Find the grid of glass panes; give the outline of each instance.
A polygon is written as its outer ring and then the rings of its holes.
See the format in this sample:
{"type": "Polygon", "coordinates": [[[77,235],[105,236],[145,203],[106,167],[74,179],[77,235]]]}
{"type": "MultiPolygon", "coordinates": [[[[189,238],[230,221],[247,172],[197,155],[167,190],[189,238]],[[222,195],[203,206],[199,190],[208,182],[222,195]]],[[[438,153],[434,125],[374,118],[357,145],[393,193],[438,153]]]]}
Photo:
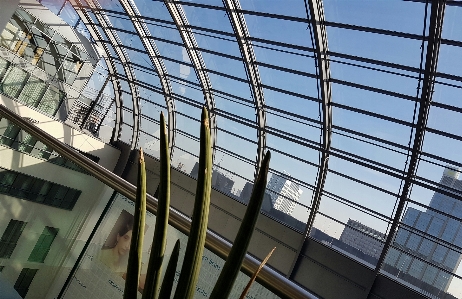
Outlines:
{"type": "MultiPolygon", "coordinates": [[[[333,117],[329,165],[326,182],[320,195],[320,203],[310,235],[320,241],[327,235],[333,248],[372,268],[376,267],[395,212],[411,154],[425,63],[430,6],[417,2],[400,2],[395,5],[358,3],[354,4],[333,0],[324,0],[324,8],[329,54],[333,117]],[[372,244],[379,246],[366,258],[364,254],[372,244]],[[390,22],[389,16],[408,22],[390,22]]],[[[461,254],[459,230],[461,218],[458,202],[461,198],[458,178],[462,165],[458,149],[462,140],[459,129],[461,108],[457,101],[461,88],[460,62],[452,59],[461,55],[462,34],[456,27],[461,8],[448,2],[444,30],[434,94],[419,164],[399,227],[395,234],[382,271],[413,285],[423,293],[432,293],[431,285],[460,297],[456,291],[461,278],[452,265],[461,254]],[[419,220],[407,220],[413,212],[419,220]],[[449,177],[452,185],[446,185],[449,177]]],[[[323,129],[322,103],[318,89],[317,73],[310,15],[302,1],[282,7],[257,1],[242,1],[241,13],[245,18],[257,60],[265,97],[267,125],[265,129],[267,146],[273,153],[272,173],[274,190],[269,190],[272,205],[276,201],[295,200],[283,194],[285,183],[296,184],[301,192],[293,217],[303,225],[288,224],[301,230],[310,212],[311,197],[319,176],[320,140],[323,129]]],[[[215,170],[236,183],[241,179],[241,194],[230,192],[241,200],[247,183],[252,180],[257,130],[253,100],[233,28],[227,20],[225,8],[212,1],[199,1],[202,3],[182,2],[182,6],[203,57],[214,92],[219,133],[216,151],[215,170]]],[[[198,112],[203,100],[201,86],[192,72],[193,67],[176,26],[162,1],[148,1],[136,0],[139,11],[152,11],[156,13],[141,18],[147,25],[166,64],[173,87],[177,110],[176,150],[173,165],[190,174],[197,159],[198,112]]],[[[112,3],[102,11],[113,21],[113,29],[125,42],[123,46],[131,58],[130,64],[137,72],[137,84],[155,99],[143,98],[148,111],[159,111],[163,107],[162,92],[148,79],[156,76],[134,29],[120,4],[112,3]]],[[[157,140],[150,127],[156,124],[155,117],[143,111],[141,139],[153,146],[157,140]]],[[[123,139],[130,141],[131,135],[122,133],[123,139]]],[[[127,107],[123,110],[130,113],[132,108],[127,107]]],[[[128,123],[127,130],[134,127],[128,123]]]]}
{"type": "Polygon", "coordinates": [[[6,26],[1,35],[1,46],[12,51],[32,64],[38,66],[47,73],[50,78],[55,78],[68,84],[72,85],[84,62],[88,59],[88,55],[82,50],[65,39],[55,31],[23,10],[18,9],[6,26]]]}
{"type": "Polygon", "coordinates": [[[33,107],[46,114],[52,116],[56,116],[58,111],[62,104],[65,98],[64,92],[29,73],[17,66],[2,58],[0,58],[0,92],[30,107],[33,107]]]}
{"type": "MultiPolygon", "coordinates": [[[[253,164],[256,148],[255,136],[256,129],[253,102],[238,46],[233,43],[231,37],[217,35],[209,38],[206,27],[198,29],[196,37],[207,68],[211,68],[208,63],[216,68],[208,73],[214,90],[219,137],[216,149],[215,171],[225,180],[231,180],[235,187],[225,189],[227,194],[239,200],[246,201],[241,195],[246,184],[253,180],[254,172],[253,164]],[[232,76],[221,72],[218,66],[226,63],[233,72],[232,76]],[[223,56],[223,48],[233,55],[223,56]]],[[[177,128],[175,138],[176,143],[173,164],[189,175],[197,160],[197,146],[199,108],[203,105],[203,95],[196,77],[191,74],[191,65],[187,51],[181,47],[181,39],[173,22],[146,19],[145,21],[153,36],[167,68],[173,88],[176,110],[177,128]]],[[[141,88],[141,94],[146,93],[157,99],[153,102],[142,98],[143,109],[152,107],[149,111],[142,110],[140,141],[150,148],[156,143],[155,131],[146,132],[146,128],[156,127],[156,122],[152,116],[153,109],[160,110],[164,103],[160,88],[152,84],[148,84],[156,75],[147,59],[138,59],[146,54],[129,19],[120,12],[106,12],[119,36],[128,43],[125,48],[132,59],[130,63],[137,75],[137,83],[141,88]]],[[[309,200],[309,194],[313,184],[308,180],[301,180],[302,175],[292,176],[293,181],[297,183],[305,199],[300,203],[292,198],[282,195],[280,197],[295,206],[294,210],[300,214],[296,217],[306,222],[309,200]]],[[[280,164],[294,164],[290,168],[296,170],[293,156],[272,148],[276,160],[281,160],[280,164]]],[[[303,224],[292,217],[288,218],[274,210],[273,217],[286,218],[289,225],[303,231],[303,224]]],[[[310,160],[303,159],[312,168],[311,173],[314,179],[318,166],[313,162],[318,160],[316,153],[310,160]]],[[[311,124],[309,119],[300,129],[308,127],[320,133],[319,120],[311,124]]],[[[275,118],[282,122],[286,117],[275,107],[275,118]]],[[[297,125],[297,117],[295,116],[289,121],[288,126],[297,125]]],[[[164,14],[169,13],[159,4],[157,8],[164,14]]],[[[283,94],[289,91],[272,88],[277,93],[283,94]]],[[[275,134],[279,139],[283,135],[275,128],[275,134]]],[[[226,31],[233,30],[228,23],[226,31]]],[[[318,110],[318,100],[314,104],[318,110]]],[[[307,59],[313,59],[307,53],[307,59]]],[[[314,69],[313,61],[309,61],[314,69]]],[[[282,191],[270,192],[276,194],[282,191]]]]}
{"type": "Polygon", "coordinates": [[[0,193],[22,199],[67,210],[72,210],[78,199],[82,191],[71,188],[54,183],[17,172],[0,168],[0,193]]]}

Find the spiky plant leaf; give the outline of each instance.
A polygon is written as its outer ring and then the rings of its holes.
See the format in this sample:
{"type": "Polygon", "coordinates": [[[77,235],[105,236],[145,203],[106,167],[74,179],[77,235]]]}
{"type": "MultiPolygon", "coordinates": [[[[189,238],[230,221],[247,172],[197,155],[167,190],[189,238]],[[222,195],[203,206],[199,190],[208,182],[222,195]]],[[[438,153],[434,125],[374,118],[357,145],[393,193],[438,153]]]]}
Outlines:
{"type": "Polygon", "coordinates": [[[138,284],[141,267],[142,247],[143,246],[146,208],[146,176],[144,156],[141,148],[139,152],[140,155],[138,169],[137,189],[136,196],[134,219],[131,244],[128,262],[124,293],[124,299],[129,299],[136,298],[137,294],[138,284]]]}
{"type": "Polygon", "coordinates": [[[202,111],[201,119],[200,142],[199,169],[196,193],[191,226],[183,263],[174,299],[189,299],[194,297],[195,289],[199,274],[207,229],[210,199],[212,166],[212,152],[209,121],[205,106],[202,111]]]}
{"type": "Polygon", "coordinates": [[[177,240],[173,249],[172,254],[169,260],[159,294],[159,299],[168,299],[170,298],[173,285],[176,271],[177,264],[179,256],[180,246],[180,240],[177,240]]]}
{"type": "Polygon", "coordinates": [[[266,186],[271,153],[267,151],[262,163],[261,167],[253,188],[251,197],[246,211],[237,235],[227,259],[218,279],[210,296],[210,299],[225,299],[229,296],[236,278],[239,272],[254,230],[256,223],[264,197],[266,186]]]}
{"type": "Polygon", "coordinates": [[[158,198],[158,205],[156,218],[155,231],[152,244],[151,251],[143,294],[143,299],[156,299],[160,283],[160,277],[162,264],[165,250],[169,213],[170,201],[170,159],[168,139],[164,115],[161,112],[160,119],[160,178],[158,198]]]}

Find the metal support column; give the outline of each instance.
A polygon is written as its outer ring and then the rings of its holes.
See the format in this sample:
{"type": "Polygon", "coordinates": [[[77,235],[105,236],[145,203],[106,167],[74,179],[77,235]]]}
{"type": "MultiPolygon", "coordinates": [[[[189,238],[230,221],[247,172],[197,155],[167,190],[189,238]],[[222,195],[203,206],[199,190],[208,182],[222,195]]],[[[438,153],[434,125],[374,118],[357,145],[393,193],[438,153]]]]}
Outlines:
{"type": "Polygon", "coordinates": [[[415,176],[423,142],[426,128],[429,111],[431,104],[437,67],[438,56],[441,43],[441,36],[446,0],[433,0],[431,3],[431,8],[430,23],[429,27],[424,76],[422,84],[422,89],[419,101],[420,105],[415,130],[414,141],[410,158],[409,165],[401,194],[400,194],[398,206],[382,252],[377,264],[375,271],[376,275],[379,273],[386,256],[391,246],[399,224],[404,208],[406,202],[410,194],[412,181],[415,176]]]}
{"type": "MultiPolygon", "coordinates": [[[[325,18],[322,0],[309,0],[310,20],[313,32],[315,44],[315,58],[318,69],[319,83],[322,100],[322,111],[323,115],[322,124],[322,138],[319,150],[321,155],[316,184],[313,193],[311,204],[311,208],[304,234],[306,238],[309,234],[313,225],[316,214],[319,208],[325,181],[327,176],[328,168],[329,152],[331,144],[332,128],[332,109],[331,105],[332,101],[331,86],[330,77],[331,79],[328,49],[328,44],[326,27],[324,22],[325,18]]],[[[304,241],[298,247],[298,255],[297,259],[293,264],[288,277],[294,276],[293,270],[300,259],[300,255],[304,241]]]]}
{"type": "Polygon", "coordinates": [[[122,104],[121,88],[119,80],[117,78],[117,69],[114,61],[111,57],[111,53],[105,43],[101,42],[103,39],[96,25],[89,16],[79,0],[69,0],[72,5],[76,11],[80,18],[84,23],[93,39],[94,39],[97,46],[104,50],[104,52],[100,53],[105,61],[108,68],[108,77],[111,81],[113,85],[114,91],[114,101],[116,105],[116,114],[115,123],[111,139],[111,143],[119,139],[121,135],[121,128],[123,121],[122,104]]]}
{"type": "Polygon", "coordinates": [[[164,0],[164,3],[168,10],[173,20],[176,25],[184,44],[185,49],[187,52],[203,91],[205,103],[209,111],[209,118],[213,151],[213,162],[215,160],[217,133],[217,126],[215,110],[215,102],[212,87],[205,64],[201,52],[197,49],[199,48],[182,7],[176,0],[164,0]]]}
{"type": "Polygon", "coordinates": [[[140,122],[140,115],[139,111],[140,107],[140,103],[139,94],[137,86],[133,83],[135,80],[135,74],[133,70],[129,65],[130,60],[128,55],[124,49],[118,45],[122,44],[116,33],[112,30],[112,26],[108,18],[104,14],[101,10],[101,7],[97,1],[98,0],[87,0],[88,5],[94,14],[101,26],[100,28],[102,29],[110,42],[119,59],[121,62],[127,77],[129,80],[128,84],[132,95],[133,107],[133,132],[131,144],[132,149],[136,148],[138,145],[140,122]]]}
{"type": "MultiPolygon", "coordinates": [[[[141,18],[141,15],[133,1],[127,0],[118,0],[130,18],[137,33],[144,46],[153,65],[156,69],[156,73],[158,74],[164,95],[168,114],[168,134],[170,149],[170,155],[173,157],[174,146],[175,142],[175,136],[176,120],[175,116],[176,112],[172,89],[170,82],[168,78],[168,73],[163,60],[155,43],[153,40],[148,28],[145,23],[141,18]]],[[[157,118],[159,116],[150,116],[153,118],[157,118]]]]}
{"type": "Polygon", "coordinates": [[[246,24],[244,15],[241,11],[241,8],[239,0],[222,0],[225,7],[236,38],[247,73],[249,78],[249,82],[254,100],[256,112],[257,132],[258,144],[254,177],[258,174],[266,148],[266,117],[264,107],[264,95],[255,54],[248,29],[246,24]]]}

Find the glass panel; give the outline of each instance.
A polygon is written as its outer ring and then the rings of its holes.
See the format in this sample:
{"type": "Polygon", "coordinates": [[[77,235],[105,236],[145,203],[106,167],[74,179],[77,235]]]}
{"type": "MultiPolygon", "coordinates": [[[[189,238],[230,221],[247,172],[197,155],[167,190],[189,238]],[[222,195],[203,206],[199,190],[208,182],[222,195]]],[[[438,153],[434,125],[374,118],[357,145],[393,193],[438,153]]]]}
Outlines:
{"type": "Polygon", "coordinates": [[[372,3],[360,1],[355,1],[348,3],[341,0],[325,0],[323,4],[326,20],[333,22],[369,27],[402,32],[417,34],[422,35],[422,25],[426,6],[422,3],[412,2],[398,2],[393,5],[388,5],[387,1],[381,1],[372,3]],[[405,18],[407,22],[400,22],[405,18]]]}
{"type": "Polygon", "coordinates": [[[327,197],[323,197],[321,203],[320,209],[316,216],[310,236],[335,250],[340,252],[358,261],[371,268],[375,267],[382,251],[386,236],[384,232],[386,229],[387,223],[363,213],[339,202],[333,200],[327,197]],[[345,215],[340,217],[339,213],[345,215]],[[361,221],[355,220],[360,218],[361,221]]]}
{"type": "Polygon", "coordinates": [[[76,24],[79,18],[79,17],[74,9],[70,3],[66,1],[66,2],[60,13],[60,17],[68,24],[72,27],[74,27],[76,24]]]}
{"type": "Polygon", "coordinates": [[[349,129],[366,134],[403,145],[407,145],[409,142],[411,128],[407,126],[393,122],[377,118],[373,116],[367,115],[360,113],[337,107],[333,107],[333,114],[336,116],[332,119],[334,125],[349,129]]]}
{"type": "Polygon", "coordinates": [[[41,4],[46,7],[50,10],[55,14],[58,15],[59,12],[61,8],[66,0],[41,0],[41,4]]]}
{"type": "Polygon", "coordinates": [[[274,14],[284,15],[303,18],[307,18],[306,17],[305,7],[301,1],[293,0],[286,1],[287,5],[281,5],[276,1],[269,1],[251,0],[249,1],[242,1],[241,5],[243,10],[249,10],[274,14]]]}
{"type": "Polygon", "coordinates": [[[28,75],[28,73],[21,69],[15,66],[11,66],[0,84],[0,91],[12,98],[16,98],[26,82],[28,75]]]}
{"type": "Polygon", "coordinates": [[[37,105],[45,91],[46,87],[46,83],[41,80],[33,76],[30,76],[28,81],[27,82],[18,98],[18,100],[28,106],[32,106],[33,107],[37,106],[37,105]]]}
{"type": "Polygon", "coordinates": [[[309,30],[306,30],[307,26],[305,17],[298,22],[294,21],[283,20],[246,14],[245,17],[250,36],[268,40],[281,42],[293,45],[309,47],[312,48],[312,45],[309,30]],[[290,34],[286,33],[290,32],[290,34]]]}
{"type": "Polygon", "coordinates": [[[132,137],[133,133],[133,128],[129,126],[124,123],[123,125],[122,123],[122,131],[121,135],[120,140],[126,143],[127,144],[131,144],[132,137]]]}
{"type": "MultiPolygon", "coordinates": [[[[74,298],[75,293],[81,296],[108,296],[112,298],[122,298],[125,282],[123,275],[126,271],[128,250],[119,250],[123,254],[115,264],[111,258],[114,248],[121,248],[124,244],[123,236],[129,236],[131,232],[128,228],[133,221],[133,202],[118,194],[115,200],[102,222],[84,255],[84,258],[78,268],[75,275],[64,295],[63,298],[74,298]]],[[[224,264],[223,260],[207,249],[204,249],[200,274],[194,298],[208,298],[224,264]]],[[[177,272],[180,271],[187,241],[187,236],[170,226],[168,230],[166,253],[164,260],[168,261],[175,242],[179,239],[181,244],[180,249],[180,256],[177,267],[177,272]]],[[[247,298],[261,298],[274,299],[279,298],[257,283],[253,283],[247,298]]],[[[230,296],[237,298],[248,281],[248,277],[242,273],[239,273],[230,296]]],[[[143,249],[143,264],[140,279],[140,292],[143,289],[147,263],[149,258],[150,242],[145,242],[143,249]]],[[[155,216],[148,212],[146,217],[145,240],[152,240],[155,223],[155,216]]],[[[175,280],[172,291],[175,291],[177,281],[175,280]]]]}
{"type": "Polygon", "coordinates": [[[46,114],[51,115],[53,116],[58,110],[64,99],[65,95],[63,92],[52,86],[49,86],[42,99],[37,107],[38,109],[46,114]]]}
{"type": "Polygon", "coordinates": [[[160,159],[160,158],[159,146],[160,148],[159,131],[147,133],[143,131],[140,131],[139,144],[139,146],[144,149],[142,150],[147,154],[155,158],[160,159]],[[156,135],[154,136],[150,135],[152,134],[156,135]]]}
{"type": "Polygon", "coordinates": [[[421,41],[413,39],[359,31],[348,29],[327,26],[327,32],[329,39],[329,50],[336,52],[362,57],[400,64],[408,66],[419,67],[420,63],[421,41]],[[351,43],[350,40],[361,40],[361,43],[351,43]],[[398,47],[402,51],[395,51],[398,47]]]}

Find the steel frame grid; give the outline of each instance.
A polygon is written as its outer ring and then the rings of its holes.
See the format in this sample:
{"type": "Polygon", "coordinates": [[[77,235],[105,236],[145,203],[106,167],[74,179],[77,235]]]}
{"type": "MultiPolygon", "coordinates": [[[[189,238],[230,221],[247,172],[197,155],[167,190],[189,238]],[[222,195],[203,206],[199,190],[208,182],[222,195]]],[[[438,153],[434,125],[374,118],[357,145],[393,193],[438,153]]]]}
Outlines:
{"type": "MultiPolygon", "coordinates": [[[[109,29],[110,23],[109,19],[97,8],[100,8],[100,4],[95,0],[86,0],[87,3],[101,26],[99,26],[103,31],[111,44],[115,52],[119,58],[123,62],[122,66],[128,78],[134,79],[135,75],[131,67],[128,66],[126,62],[130,61],[128,54],[124,51],[122,47],[118,46],[122,44],[116,33],[109,29]]],[[[133,105],[133,119],[134,123],[132,136],[131,141],[131,149],[135,149],[138,144],[138,140],[140,121],[140,103],[138,98],[139,94],[137,86],[129,83],[129,86],[131,93],[133,105]]],[[[121,135],[121,130],[118,136],[114,141],[118,140],[121,135]]],[[[119,95],[121,90],[119,89],[119,95]]]]}
{"type": "Polygon", "coordinates": [[[103,57],[105,61],[108,68],[108,76],[113,84],[114,92],[114,101],[116,105],[116,114],[115,123],[113,131],[110,142],[113,143],[121,137],[121,133],[123,121],[123,115],[122,110],[123,104],[121,84],[117,78],[117,68],[113,59],[110,54],[108,46],[105,42],[99,31],[96,24],[94,24],[91,18],[83,7],[82,3],[78,0],[68,0],[84,23],[94,40],[99,47],[104,50],[103,57]]]}
{"type": "Polygon", "coordinates": [[[249,39],[250,35],[246,24],[244,16],[241,12],[241,6],[238,0],[223,0],[223,4],[234,32],[235,38],[239,46],[243,63],[245,67],[249,85],[253,96],[256,113],[256,123],[258,124],[257,135],[258,143],[254,177],[256,178],[260,170],[261,164],[263,160],[266,148],[266,120],[265,103],[263,90],[256,58],[251,41],[249,39]]]}
{"type": "MultiPolygon", "coordinates": [[[[329,56],[376,65],[418,74],[420,73],[419,68],[373,59],[335,52],[329,50],[329,56]]],[[[268,45],[272,45],[289,49],[295,49],[308,52],[316,52],[313,48],[288,44],[286,43],[248,36],[248,40],[254,43],[254,47],[259,47],[259,45],[255,43],[263,43],[268,45]]],[[[188,28],[211,33],[217,34],[221,36],[234,37],[234,34],[230,33],[192,25],[188,25],[188,28]]],[[[457,81],[462,83],[462,77],[450,74],[442,73],[437,73],[437,77],[457,81]]],[[[174,23],[165,20],[157,19],[152,17],[140,16],[141,19],[153,21],[161,23],[174,25],[174,23]]],[[[120,12],[102,9],[103,11],[115,14],[122,15],[120,12]]],[[[446,82],[434,81],[440,84],[448,85],[446,82]]],[[[361,65],[351,64],[355,66],[364,68],[368,68],[361,65]]],[[[210,9],[211,7],[207,5],[199,5],[210,9]]],[[[173,41],[163,40],[166,42],[176,44],[173,41]]],[[[330,61],[341,63],[345,62],[335,61],[331,58],[330,61]]],[[[205,52],[209,50],[198,48],[198,49],[205,52]]],[[[275,47],[269,49],[279,51],[275,47]]],[[[400,98],[400,95],[405,97],[407,96],[396,93],[400,98]]],[[[377,69],[377,71],[386,72],[386,71],[377,69]]],[[[407,76],[404,74],[397,74],[396,75],[407,76]]],[[[221,56],[225,57],[226,55],[222,53],[221,56]]],[[[187,4],[191,6],[193,4],[189,3],[187,4]]],[[[219,7],[215,7],[213,8],[219,9],[219,7]]],[[[212,37],[218,38],[216,35],[212,37]]],[[[412,96],[408,99],[412,100],[412,96]]],[[[197,32],[194,34],[201,34],[197,32]]],[[[462,88],[461,86],[457,88],[462,88]]]]}
{"type": "MultiPolygon", "coordinates": [[[[383,173],[399,179],[403,179],[403,174],[401,170],[386,165],[376,161],[361,157],[339,149],[331,148],[330,151],[330,155],[334,156],[339,158],[383,173]]],[[[267,132],[272,135],[282,138],[318,151],[323,151],[323,149],[318,147],[315,142],[300,137],[295,135],[291,137],[291,133],[284,132],[272,127],[267,127],[267,132]]],[[[250,127],[256,127],[246,119],[218,109],[216,110],[216,114],[250,127]]],[[[434,191],[438,191],[438,188],[413,179],[413,183],[434,191]]],[[[174,95],[177,100],[190,105],[193,104],[187,98],[174,95]]],[[[144,88],[151,89],[156,92],[159,92],[143,82],[135,81],[135,83],[144,88]]],[[[360,135],[360,133],[344,128],[336,126],[335,129],[349,132],[355,134],[360,135]]],[[[390,142],[386,142],[403,150],[407,149],[406,147],[390,142]]],[[[379,138],[369,138],[372,137],[368,135],[365,137],[374,140],[379,138]]],[[[198,102],[193,106],[200,107],[200,103],[198,102]]],[[[361,184],[368,186],[368,184],[364,182],[361,184]]],[[[118,76],[125,81],[126,78],[118,76]]],[[[379,142],[384,142],[386,141],[380,139],[379,142]]],[[[364,142],[366,141],[362,140],[360,141],[364,142]]]]}
{"type": "MultiPolygon", "coordinates": [[[[331,78],[329,82],[340,84],[347,86],[378,93],[411,101],[415,101],[415,97],[391,91],[337,79],[331,78]]],[[[365,110],[360,109],[334,103],[331,104],[342,108],[387,120],[400,123],[408,126],[411,123],[398,120],[378,114],[374,114],[365,110]]],[[[309,77],[316,77],[315,75],[307,73],[294,71],[289,69],[267,64],[255,62],[258,65],[268,67],[281,71],[309,77]]],[[[372,61],[369,59],[360,59],[356,56],[357,61],[367,60],[366,63],[375,63],[379,65],[383,65],[389,67],[396,67],[408,71],[416,71],[416,69],[414,68],[391,64],[384,62],[376,61],[372,61]]],[[[462,109],[458,109],[435,101],[432,105],[433,105],[450,110],[456,110],[462,112],[462,109]]],[[[200,48],[196,49],[204,52],[212,52],[214,54],[232,59],[241,60],[237,57],[229,57],[225,54],[200,48]]],[[[213,73],[243,82],[247,82],[247,81],[237,78],[228,75],[220,72],[210,70],[209,72],[213,73]]],[[[456,139],[461,139],[462,137],[455,135],[448,135],[441,131],[433,130],[434,133],[456,139]]],[[[439,77],[446,77],[447,79],[456,80],[462,79],[454,76],[439,73],[439,77]]],[[[290,94],[290,91],[280,90],[274,87],[268,86],[262,84],[262,87],[290,94]]],[[[135,48],[124,46],[126,48],[132,49],[139,52],[146,53],[135,48]]],[[[121,29],[115,29],[117,30],[133,34],[133,32],[121,29]]],[[[180,63],[177,60],[165,57],[162,58],[180,63]]],[[[166,42],[173,44],[178,44],[172,41],[164,40],[166,42]]],[[[400,74],[392,72],[395,75],[409,76],[408,75],[400,74]]],[[[359,65],[354,65],[363,68],[370,68],[359,65]]],[[[390,73],[389,71],[377,70],[378,71],[390,73]]],[[[441,82],[437,82],[441,84],[448,85],[447,83],[441,82]]],[[[293,95],[296,96],[306,98],[301,95],[293,95]]],[[[339,56],[344,55],[336,53],[335,55],[339,56]]]]}
{"type": "MultiPolygon", "coordinates": [[[[335,148],[331,148],[331,155],[332,155],[359,165],[373,169],[377,171],[380,171],[397,178],[402,179],[403,177],[400,170],[384,165],[377,165],[381,167],[374,167],[371,165],[360,161],[356,159],[365,159],[363,158],[352,154],[335,148]],[[382,167],[389,168],[389,170],[385,172],[383,171],[382,167]],[[344,155],[355,156],[355,159],[350,158],[344,155]]],[[[368,183],[342,174],[332,170],[328,170],[331,172],[336,173],[348,179],[383,192],[390,195],[395,195],[388,191],[372,185],[368,183]]],[[[442,192],[448,195],[454,195],[448,191],[449,192],[442,191],[436,186],[434,187],[423,182],[419,182],[414,179],[413,183],[431,190],[436,191],[442,192]]],[[[332,194],[336,198],[335,201],[349,202],[356,208],[363,210],[368,208],[349,201],[346,199],[338,197],[338,201],[336,195],[332,194]]],[[[242,122],[236,119],[236,115],[229,119],[245,125],[251,125],[250,123],[242,122]]],[[[221,111],[217,110],[217,115],[220,115],[226,118],[229,118],[228,114],[221,111]]],[[[280,135],[274,132],[270,132],[273,134],[282,138],[287,139],[287,137],[282,131],[280,135]]],[[[372,163],[379,164],[371,160],[366,161],[372,163]]],[[[325,191],[323,192],[327,195],[331,193],[325,191]]],[[[181,97],[176,99],[182,101],[181,97]]],[[[306,185],[308,183],[302,183],[302,185],[306,185]]],[[[243,137],[239,136],[239,138],[244,139],[243,137]]],[[[314,149],[320,150],[314,147],[312,148],[314,149]]],[[[198,102],[197,107],[200,106],[198,102]]],[[[299,143],[294,140],[291,141],[299,143]]],[[[430,180],[428,183],[432,183],[430,180]]],[[[304,144],[306,146],[310,145],[304,144]]],[[[403,146],[404,150],[406,148],[403,146]]]]}
{"type": "Polygon", "coordinates": [[[213,152],[212,150],[212,161],[215,161],[215,157],[217,138],[217,123],[215,111],[216,108],[212,86],[208,74],[209,71],[206,67],[201,52],[197,50],[198,46],[194,36],[194,33],[188,28],[189,24],[186,16],[181,5],[174,0],[164,0],[163,2],[168,10],[177,29],[183,41],[183,45],[187,52],[199,82],[200,82],[204,96],[205,104],[209,112],[209,120],[213,152]]]}
{"type": "MultiPolygon", "coordinates": [[[[388,232],[387,238],[375,269],[376,278],[379,273],[383,265],[386,256],[391,246],[397,232],[405,206],[413,185],[412,180],[416,175],[420,155],[427,126],[427,121],[432,99],[434,84],[434,78],[436,73],[439,50],[442,41],[441,37],[446,0],[431,0],[431,7],[430,22],[427,43],[427,48],[426,53],[424,75],[420,97],[417,121],[415,128],[414,139],[412,150],[410,157],[409,164],[401,193],[392,224],[388,232]]],[[[375,281],[371,283],[371,288],[375,281]]],[[[437,191],[441,193],[442,189],[437,191]]]]}
{"type": "MultiPolygon", "coordinates": [[[[390,67],[387,62],[384,62],[376,61],[376,64],[382,64],[386,64],[387,67],[390,67]]],[[[396,68],[401,68],[401,67],[395,66],[391,66],[391,67],[396,68]]],[[[415,100],[415,98],[407,98],[410,100],[415,100]]],[[[363,58],[358,57],[358,60],[363,60],[363,58]]],[[[438,103],[432,103],[432,105],[438,105],[438,103]]],[[[330,56],[334,57],[336,56],[338,56],[334,54],[330,56]]],[[[343,129],[339,127],[338,127],[335,129],[343,129]]],[[[362,85],[361,87],[358,88],[364,89],[362,85]]],[[[403,66],[402,67],[403,68],[405,68],[407,67],[403,66]]],[[[423,155],[426,153],[420,153],[423,155]]],[[[439,158],[443,159],[444,158],[438,157],[439,158]]],[[[338,54],[341,55],[345,55],[343,54],[338,54]]],[[[451,107],[449,108],[453,108],[455,107],[451,107]]],[[[348,130],[350,129],[346,129],[344,130],[348,130]]],[[[372,137],[374,136],[370,136],[368,137],[372,137]]],[[[451,75],[450,75],[448,76],[453,76],[451,75]]],[[[413,71],[415,71],[414,69],[413,71]]],[[[442,105],[444,105],[443,103],[442,105]]],[[[358,131],[357,133],[359,133],[358,131]]],[[[389,143],[391,143],[390,141],[389,143]]],[[[429,155],[431,155],[430,153],[429,155]]]]}
{"type": "MultiPolygon", "coordinates": [[[[304,234],[306,240],[313,225],[316,214],[318,212],[328,171],[328,164],[330,152],[332,133],[332,87],[329,61],[327,32],[326,30],[323,3],[322,0],[308,0],[309,12],[309,17],[307,16],[314,38],[315,48],[315,63],[318,69],[318,86],[322,102],[322,124],[320,145],[320,154],[319,167],[311,203],[310,213],[306,223],[304,234]]],[[[299,245],[297,252],[297,256],[293,261],[287,277],[292,279],[295,273],[295,269],[301,258],[301,254],[305,241],[303,240],[299,245]]]]}
{"type": "Polygon", "coordinates": [[[141,15],[133,1],[129,0],[119,0],[119,2],[129,18],[132,22],[138,36],[142,42],[145,49],[150,59],[152,64],[156,69],[156,73],[158,76],[162,87],[168,113],[168,137],[170,148],[170,157],[173,158],[175,139],[176,119],[175,115],[176,111],[174,99],[172,97],[172,88],[168,77],[168,73],[164,63],[161,57],[158,49],[144,21],[140,20],[139,17],[141,15]]]}

